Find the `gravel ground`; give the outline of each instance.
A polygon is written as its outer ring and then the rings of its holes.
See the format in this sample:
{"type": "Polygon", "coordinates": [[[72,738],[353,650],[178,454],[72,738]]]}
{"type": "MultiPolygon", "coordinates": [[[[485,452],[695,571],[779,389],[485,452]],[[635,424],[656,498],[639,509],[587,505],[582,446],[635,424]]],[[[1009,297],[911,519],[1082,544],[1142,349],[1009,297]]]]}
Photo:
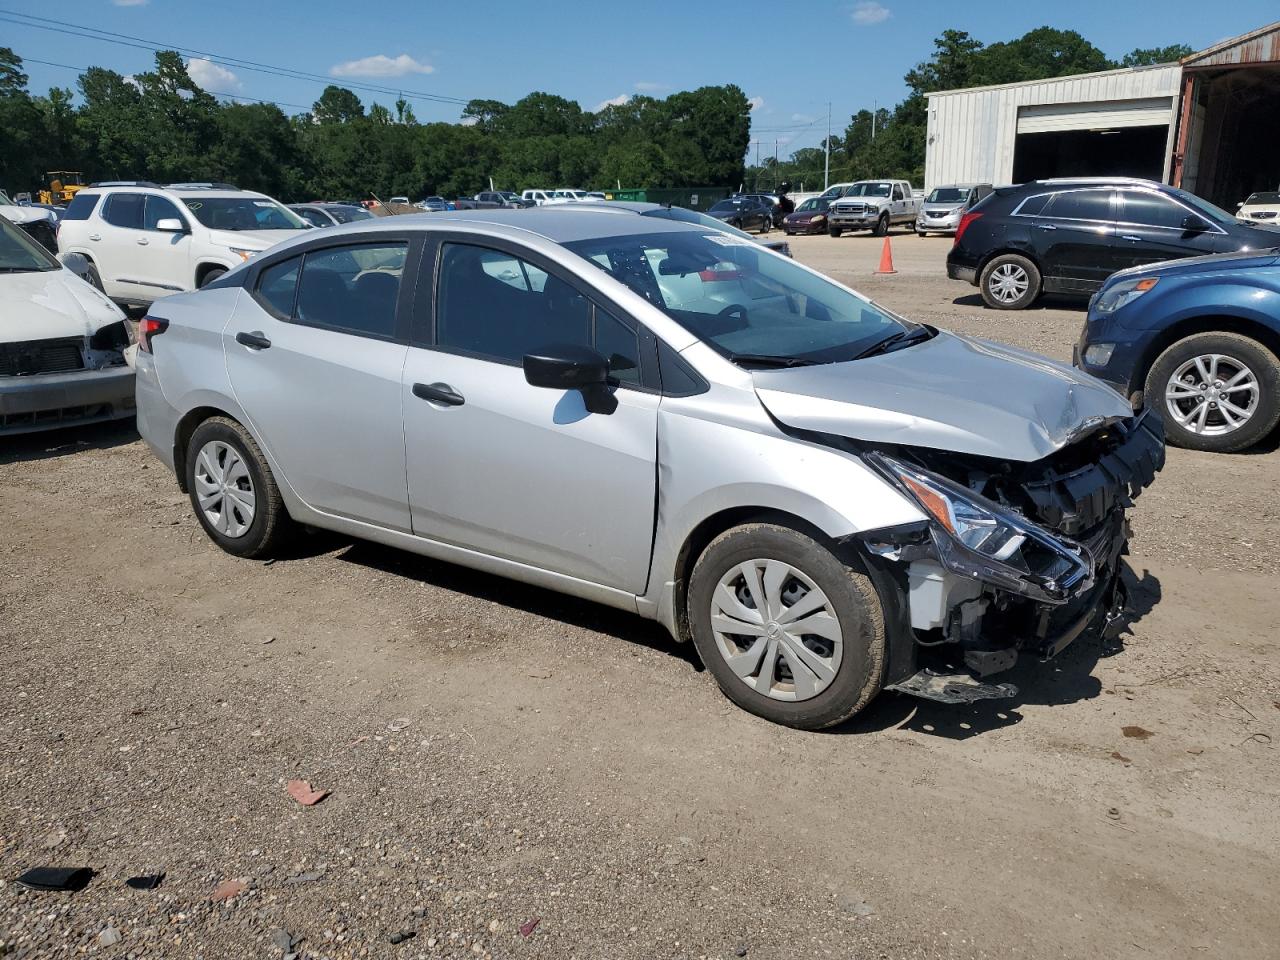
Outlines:
{"type": "MultiPolygon", "coordinates": [[[[1277,911],[1280,702],[1274,448],[1237,458],[1170,452],[1169,466],[1135,509],[1134,615],[1118,648],[1081,640],[1051,667],[1019,671],[1019,699],[955,710],[887,694],[854,723],[824,736],[776,728],[732,708],[686,650],[652,624],[600,607],[367,544],[316,535],[273,564],[234,560],[202,535],[182,494],[127,426],[9,440],[0,445],[0,712],[0,957],[544,957],[553,958],[1272,957],[1280,930],[1277,911]],[[41,864],[92,867],[94,880],[79,894],[30,893],[11,882],[23,869],[41,864]],[[285,790],[294,778],[332,794],[303,808],[285,790]],[[163,871],[157,890],[130,890],[126,878],[163,871]]],[[[1066,358],[1083,316],[1070,302],[1018,314],[992,314],[941,273],[948,240],[895,236],[896,276],[872,276],[881,244],[867,237],[795,239],[796,256],[921,319],[1066,358]]]]}

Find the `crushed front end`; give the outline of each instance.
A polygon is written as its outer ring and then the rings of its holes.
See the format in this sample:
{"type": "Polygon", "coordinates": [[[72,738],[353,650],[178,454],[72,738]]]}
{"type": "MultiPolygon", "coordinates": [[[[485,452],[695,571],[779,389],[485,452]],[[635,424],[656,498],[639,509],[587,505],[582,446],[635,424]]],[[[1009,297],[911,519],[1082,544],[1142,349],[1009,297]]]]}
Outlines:
{"type": "Polygon", "coordinates": [[[1146,411],[1096,428],[1041,460],[1023,463],[914,447],[879,447],[862,454],[893,485],[916,501],[930,519],[918,524],[875,531],[862,538],[869,559],[896,582],[905,598],[902,629],[910,632],[913,657],[898,657],[887,688],[952,703],[1014,694],[1016,689],[986,680],[1013,667],[1021,655],[1050,660],[1087,631],[1118,617],[1126,602],[1120,573],[1130,534],[1126,511],[1165,463],[1163,426],[1157,416],[1146,411]]]}

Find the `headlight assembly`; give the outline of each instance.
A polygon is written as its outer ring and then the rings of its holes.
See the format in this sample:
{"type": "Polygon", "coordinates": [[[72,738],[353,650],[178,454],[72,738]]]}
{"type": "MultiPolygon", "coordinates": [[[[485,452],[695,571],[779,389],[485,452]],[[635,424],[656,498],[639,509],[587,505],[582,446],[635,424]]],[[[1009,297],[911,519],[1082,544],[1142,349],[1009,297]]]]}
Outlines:
{"type": "Polygon", "coordinates": [[[1099,314],[1108,314],[1120,309],[1138,298],[1155,287],[1159,278],[1149,277],[1121,282],[1108,288],[1096,297],[1094,304],[1094,310],[1099,314]]]}
{"type": "Polygon", "coordinates": [[[1015,513],[946,478],[874,452],[866,458],[896,486],[914,500],[932,520],[931,530],[940,561],[951,571],[1045,603],[1062,604],[1093,581],[1093,561],[1086,548],[1052,534],[1015,513]]]}
{"type": "Polygon", "coordinates": [[[256,250],[232,247],[229,247],[230,251],[234,254],[240,257],[242,261],[247,261],[257,254],[261,251],[256,250]]]}

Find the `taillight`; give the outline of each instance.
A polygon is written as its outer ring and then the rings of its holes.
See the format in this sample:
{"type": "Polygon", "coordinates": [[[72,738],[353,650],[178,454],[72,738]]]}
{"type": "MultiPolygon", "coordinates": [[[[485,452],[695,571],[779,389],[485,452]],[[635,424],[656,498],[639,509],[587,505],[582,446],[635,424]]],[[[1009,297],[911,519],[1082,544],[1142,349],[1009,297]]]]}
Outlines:
{"type": "Polygon", "coordinates": [[[152,353],[152,338],[166,331],[170,322],[166,319],[145,315],[138,324],[137,333],[137,340],[140,348],[143,352],[152,353]]]}
{"type": "Polygon", "coordinates": [[[971,223],[983,215],[981,212],[970,212],[963,214],[956,231],[953,246],[958,245],[965,231],[971,223]]]}

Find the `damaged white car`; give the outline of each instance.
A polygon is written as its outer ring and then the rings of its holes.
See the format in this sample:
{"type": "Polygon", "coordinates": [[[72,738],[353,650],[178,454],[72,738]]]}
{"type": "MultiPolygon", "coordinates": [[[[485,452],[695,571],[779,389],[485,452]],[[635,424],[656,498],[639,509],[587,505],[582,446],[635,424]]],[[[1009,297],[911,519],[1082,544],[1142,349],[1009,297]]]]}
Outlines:
{"type": "Polygon", "coordinates": [[[0,217],[19,227],[48,250],[52,251],[56,250],[57,238],[57,221],[52,211],[41,207],[16,205],[4,191],[0,189],[0,217]]]}
{"type": "Polygon", "coordinates": [[[727,696],[746,709],[780,723],[815,730],[850,717],[886,688],[949,701],[1011,694],[1008,685],[989,682],[1022,656],[1047,659],[1124,605],[1119,568],[1128,540],[1126,509],[1165,461],[1162,429],[1103,383],[1060,363],[907,321],[795,261],[704,225],[583,211],[534,209],[385,219],[310,233],[274,247],[200,291],[159,300],[141,322],[137,365],[140,433],[176,475],[205,531],[223,550],[245,557],[271,556],[294,523],[343,532],[616,606],[660,621],[679,639],[690,639],[727,696]]]}
{"type": "Polygon", "coordinates": [[[124,356],[130,343],[124,315],[114,303],[11,223],[0,216],[0,436],[134,416],[134,375],[124,356]]]}

